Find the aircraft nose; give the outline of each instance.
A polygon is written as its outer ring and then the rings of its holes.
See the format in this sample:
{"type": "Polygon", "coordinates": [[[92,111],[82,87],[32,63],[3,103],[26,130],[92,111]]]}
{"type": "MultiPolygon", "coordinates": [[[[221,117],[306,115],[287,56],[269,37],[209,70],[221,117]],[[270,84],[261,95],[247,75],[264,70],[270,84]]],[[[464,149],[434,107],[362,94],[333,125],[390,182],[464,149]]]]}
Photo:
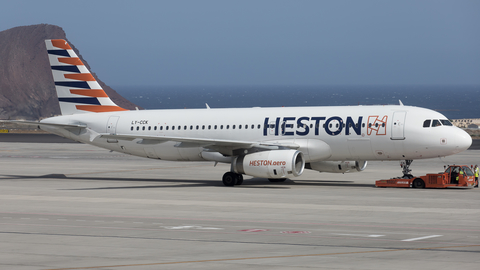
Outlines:
{"type": "Polygon", "coordinates": [[[468,149],[471,145],[472,143],[472,139],[470,135],[466,132],[463,130],[459,129],[456,138],[455,143],[456,149],[455,149],[457,153],[461,152],[468,149]]]}

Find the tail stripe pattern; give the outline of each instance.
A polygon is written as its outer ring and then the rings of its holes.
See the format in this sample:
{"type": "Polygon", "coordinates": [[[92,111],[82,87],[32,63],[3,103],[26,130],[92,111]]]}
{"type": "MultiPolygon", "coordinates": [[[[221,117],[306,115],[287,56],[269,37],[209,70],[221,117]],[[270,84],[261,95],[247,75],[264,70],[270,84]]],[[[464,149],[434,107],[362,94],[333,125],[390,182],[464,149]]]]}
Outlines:
{"type": "Polygon", "coordinates": [[[118,106],[111,100],[92,75],[65,40],[56,39],[58,40],[45,40],[53,76],[60,106],[63,115],[93,112],[104,112],[125,111],[127,110],[118,106]]]}

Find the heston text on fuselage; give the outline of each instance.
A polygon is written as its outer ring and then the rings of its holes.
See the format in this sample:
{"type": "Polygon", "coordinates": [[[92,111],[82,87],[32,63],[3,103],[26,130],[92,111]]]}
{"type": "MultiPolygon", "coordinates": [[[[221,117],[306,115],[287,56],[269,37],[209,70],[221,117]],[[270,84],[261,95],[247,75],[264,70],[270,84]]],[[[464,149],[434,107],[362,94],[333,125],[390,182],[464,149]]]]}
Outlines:
{"type": "MultiPolygon", "coordinates": [[[[264,136],[273,135],[292,136],[296,135],[301,136],[306,136],[313,130],[314,134],[319,135],[322,128],[328,135],[335,136],[340,134],[345,129],[345,135],[355,134],[358,135],[362,135],[361,132],[364,116],[359,116],[356,122],[352,117],[348,116],[345,122],[340,116],[334,116],[327,119],[326,117],[304,117],[278,117],[271,119],[267,116],[264,121],[264,129],[263,134],[264,136]]],[[[387,116],[380,117],[378,115],[374,116],[368,116],[368,122],[367,129],[369,129],[368,135],[372,134],[372,128],[376,136],[377,135],[386,135],[386,126],[387,116]]]]}

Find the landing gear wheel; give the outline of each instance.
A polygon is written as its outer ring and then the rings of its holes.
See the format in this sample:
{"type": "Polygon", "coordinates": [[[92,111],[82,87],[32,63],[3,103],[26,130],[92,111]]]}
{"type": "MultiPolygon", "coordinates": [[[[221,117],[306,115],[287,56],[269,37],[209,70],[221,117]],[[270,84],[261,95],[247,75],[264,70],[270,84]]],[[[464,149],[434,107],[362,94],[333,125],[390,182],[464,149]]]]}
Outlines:
{"type": "Polygon", "coordinates": [[[235,185],[241,185],[243,182],[243,175],[239,174],[236,174],[236,181],[235,185]]]}
{"type": "Polygon", "coordinates": [[[224,174],[222,178],[222,181],[225,186],[234,186],[236,183],[238,178],[237,178],[235,173],[229,172],[228,172],[224,174]]]}
{"type": "Polygon", "coordinates": [[[278,179],[274,178],[269,178],[268,180],[271,182],[282,182],[286,181],[286,178],[282,178],[278,179]]]}
{"type": "Polygon", "coordinates": [[[425,188],[425,184],[423,180],[419,178],[418,178],[414,180],[412,184],[412,187],[415,188],[425,188]]]}

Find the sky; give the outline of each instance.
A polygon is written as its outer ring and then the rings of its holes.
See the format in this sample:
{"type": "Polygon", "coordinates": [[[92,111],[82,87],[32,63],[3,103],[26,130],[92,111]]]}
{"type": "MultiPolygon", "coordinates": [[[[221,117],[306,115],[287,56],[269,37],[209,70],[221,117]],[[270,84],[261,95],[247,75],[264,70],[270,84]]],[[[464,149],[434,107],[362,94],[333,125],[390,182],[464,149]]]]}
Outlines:
{"type": "Polygon", "coordinates": [[[2,2],[0,10],[0,31],[19,26],[47,23],[62,26],[68,38],[77,48],[101,80],[111,86],[151,86],[292,85],[301,86],[330,85],[354,86],[383,85],[480,85],[480,1],[408,0],[397,1],[377,0],[294,1],[270,0],[213,1],[209,0],[195,1],[180,0],[170,1],[90,1],[16,0],[2,2]]]}

